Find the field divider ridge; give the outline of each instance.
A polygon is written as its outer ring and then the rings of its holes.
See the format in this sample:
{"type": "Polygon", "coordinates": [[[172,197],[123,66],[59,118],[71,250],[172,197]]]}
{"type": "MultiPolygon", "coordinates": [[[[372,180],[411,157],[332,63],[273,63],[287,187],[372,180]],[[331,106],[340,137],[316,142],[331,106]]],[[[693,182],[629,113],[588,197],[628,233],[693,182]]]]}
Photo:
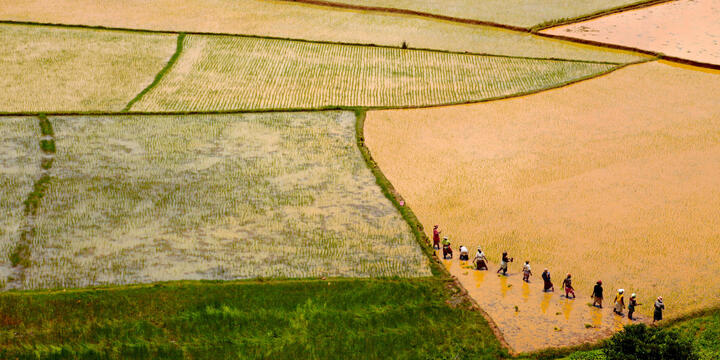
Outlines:
{"type": "Polygon", "coordinates": [[[529,28],[531,32],[536,33],[540,31],[554,27],[567,25],[569,24],[587,21],[597,18],[615,14],[623,12],[630,11],[653,6],[670,2],[676,1],[678,0],[659,0],[641,1],[643,0],[637,2],[625,5],[621,5],[613,8],[601,10],[588,14],[572,18],[563,18],[554,20],[550,20],[533,26],[529,28]]]}
{"type": "Polygon", "coordinates": [[[357,146],[366,164],[373,174],[379,187],[385,196],[399,212],[410,228],[423,253],[428,257],[433,276],[440,277],[448,279],[448,286],[455,288],[455,296],[471,304],[472,310],[479,312],[483,317],[503,348],[513,355],[514,351],[506,341],[500,329],[491,317],[481,308],[455,276],[451,275],[447,269],[443,266],[432,247],[430,240],[425,233],[423,226],[412,210],[408,207],[400,193],[393,186],[373,159],[369,149],[365,144],[364,133],[364,125],[367,109],[362,107],[354,109],[356,117],[356,140],[357,146]]]}
{"type": "Polygon", "coordinates": [[[179,33],[177,39],[177,44],[175,52],[171,56],[166,64],[156,75],[153,81],[145,88],[132,99],[128,103],[123,109],[122,112],[128,112],[133,105],[138,101],[161,81],[165,74],[169,72],[179,57],[182,51],[185,37],[185,33],[179,33]]]}
{"type": "Polygon", "coordinates": [[[42,154],[40,166],[41,168],[41,175],[33,184],[33,189],[28,195],[24,203],[24,211],[23,209],[24,220],[17,243],[9,256],[13,269],[12,279],[7,282],[5,289],[17,289],[21,288],[25,277],[25,269],[31,265],[30,260],[31,254],[30,245],[36,233],[35,226],[36,219],[41,200],[43,198],[51,180],[50,170],[54,161],[56,150],[54,132],[51,123],[45,114],[38,114],[38,118],[41,134],[39,144],[42,154]]]}

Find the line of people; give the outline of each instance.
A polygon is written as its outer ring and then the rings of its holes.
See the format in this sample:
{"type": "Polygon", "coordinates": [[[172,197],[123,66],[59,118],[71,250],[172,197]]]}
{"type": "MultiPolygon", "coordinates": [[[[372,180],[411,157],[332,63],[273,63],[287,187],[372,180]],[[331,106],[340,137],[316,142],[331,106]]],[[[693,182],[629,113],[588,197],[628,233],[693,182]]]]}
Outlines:
{"type": "MultiPolygon", "coordinates": [[[[603,308],[602,303],[604,298],[603,293],[602,281],[598,280],[595,285],[592,292],[591,297],[593,301],[592,306],[603,308]]],[[[472,261],[475,265],[476,270],[488,270],[488,261],[481,247],[477,247],[477,252],[472,261]]],[[[625,307],[624,289],[619,289],[614,300],[613,312],[620,316],[624,316],[623,312],[625,307]]],[[[567,299],[576,299],[575,290],[572,285],[572,276],[569,272],[563,281],[561,285],[567,299]]],[[[659,296],[654,303],[653,323],[661,320],[665,307],[662,296],[659,296]]],[[[514,258],[509,256],[507,252],[503,252],[502,255],[500,265],[496,273],[506,276],[508,269],[508,264],[514,261],[514,258]]],[[[632,293],[627,305],[628,311],[627,315],[630,320],[636,320],[633,316],[637,306],[643,305],[637,301],[637,295],[632,293]]],[[[546,267],[541,275],[544,283],[543,288],[543,292],[555,292],[549,271],[546,267]]],[[[452,259],[453,253],[449,239],[446,235],[442,241],[442,245],[443,259],[452,259]]],[[[440,251],[440,233],[439,226],[435,225],[433,229],[433,248],[440,251]]],[[[523,275],[523,281],[530,283],[529,279],[532,274],[531,267],[529,261],[525,261],[522,271],[523,275]]],[[[460,253],[459,259],[462,261],[469,261],[469,252],[466,246],[460,245],[459,249],[460,253]]]]}

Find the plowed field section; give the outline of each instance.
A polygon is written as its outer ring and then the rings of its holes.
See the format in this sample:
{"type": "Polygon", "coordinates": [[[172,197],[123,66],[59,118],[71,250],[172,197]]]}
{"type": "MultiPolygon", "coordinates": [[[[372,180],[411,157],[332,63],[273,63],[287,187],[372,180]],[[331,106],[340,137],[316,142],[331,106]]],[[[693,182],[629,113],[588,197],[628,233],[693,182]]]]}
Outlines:
{"type": "Polygon", "coordinates": [[[309,43],[305,42],[239,37],[214,37],[188,36],[183,52],[171,72],[130,110],[137,111],[194,111],[299,108],[318,108],[326,106],[362,106],[395,107],[420,106],[475,101],[530,92],[556,86],[614,69],[618,65],[601,63],[470,55],[389,48],[309,43]]]}
{"type": "Polygon", "coordinates": [[[52,118],[58,148],[51,179],[37,216],[29,266],[25,271],[24,288],[67,287],[190,279],[232,279],[257,277],[384,276],[430,276],[427,258],[422,254],[409,229],[389,200],[383,196],[355,143],[355,116],[351,112],[281,113],[250,115],[52,118]]]}

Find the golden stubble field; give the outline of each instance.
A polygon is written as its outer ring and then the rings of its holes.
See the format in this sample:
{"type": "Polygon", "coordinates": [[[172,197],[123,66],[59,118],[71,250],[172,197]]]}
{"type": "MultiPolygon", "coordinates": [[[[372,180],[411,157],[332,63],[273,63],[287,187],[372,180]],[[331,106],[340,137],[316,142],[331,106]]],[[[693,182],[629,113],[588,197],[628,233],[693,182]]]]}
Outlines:
{"type": "MultiPolygon", "coordinates": [[[[674,317],[719,303],[720,282],[714,280],[720,266],[720,105],[712,94],[720,93],[720,73],[680,67],[668,63],[652,62],[626,68],[600,78],[525,97],[480,104],[424,109],[369,112],[365,126],[366,142],[380,167],[428,229],[439,223],[455,245],[482,246],[494,263],[505,249],[517,260],[510,271],[519,272],[521,260],[531,260],[538,281],[543,268],[549,266],[558,287],[565,273],[572,272],[580,299],[589,297],[592,283],[602,278],[609,298],[618,287],[639,294],[640,301],[650,305],[657,295],[665,296],[668,317],[674,317]]],[[[651,314],[652,305],[640,306],[640,313],[651,314]]]]}
{"type": "Polygon", "coordinates": [[[150,2],[143,0],[106,1],[100,0],[16,0],[0,6],[0,20],[30,21],[48,23],[75,24],[155,30],[210,32],[350,43],[401,46],[404,41],[409,47],[521,56],[616,62],[633,62],[647,57],[641,55],[545,38],[527,33],[504,30],[485,26],[476,26],[411,16],[373,12],[344,10],[282,1],[266,0],[157,0],[150,2]]]}

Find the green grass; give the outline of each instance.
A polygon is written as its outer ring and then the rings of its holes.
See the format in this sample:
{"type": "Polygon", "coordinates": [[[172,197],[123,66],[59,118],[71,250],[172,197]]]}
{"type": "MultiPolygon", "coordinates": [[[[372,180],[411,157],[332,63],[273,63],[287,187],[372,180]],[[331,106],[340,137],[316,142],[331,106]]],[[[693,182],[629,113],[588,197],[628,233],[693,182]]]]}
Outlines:
{"type": "MultiPolygon", "coordinates": [[[[695,349],[701,360],[711,360],[720,359],[720,309],[716,309],[696,317],[677,321],[664,328],[669,331],[678,331],[679,335],[691,338],[695,349]]],[[[601,348],[596,350],[576,352],[562,359],[564,360],[606,360],[601,348]]]]}
{"type": "Polygon", "coordinates": [[[191,279],[242,279],[258,277],[299,278],[329,276],[371,277],[382,276],[414,277],[431,275],[430,269],[409,228],[376,183],[356,145],[354,112],[334,112],[169,116],[121,116],[51,117],[57,145],[50,182],[44,185],[30,245],[30,265],[25,271],[24,288],[80,287],[101,284],[116,284],[191,279]]]}
{"type": "Polygon", "coordinates": [[[467,310],[470,304],[462,303],[457,307],[451,307],[445,302],[452,297],[446,282],[433,277],[413,280],[329,280],[258,282],[179,282],[142,286],[61,292],[31,292],[0,294],[0,358],[37,359],[103,358],[112,359],[141,358],[180,358],[205,359],[240,358],[300,359],[496,359],[505,354],[480,313],[467,310]]]}
{"type": "Polygon", "coordinates": [[[311,43],[305,42],[244,37],[216,36],[212,37],[187,35],[182,54],[168,74],[129,110],[134,111],[200,111],[304,108],[313,109],[330,106],[407,107],[470,102],[528,93],[558,86],[613,70],[619,65],[614,63],[572,61],[476,55],[390,48],[311,43]]]}

